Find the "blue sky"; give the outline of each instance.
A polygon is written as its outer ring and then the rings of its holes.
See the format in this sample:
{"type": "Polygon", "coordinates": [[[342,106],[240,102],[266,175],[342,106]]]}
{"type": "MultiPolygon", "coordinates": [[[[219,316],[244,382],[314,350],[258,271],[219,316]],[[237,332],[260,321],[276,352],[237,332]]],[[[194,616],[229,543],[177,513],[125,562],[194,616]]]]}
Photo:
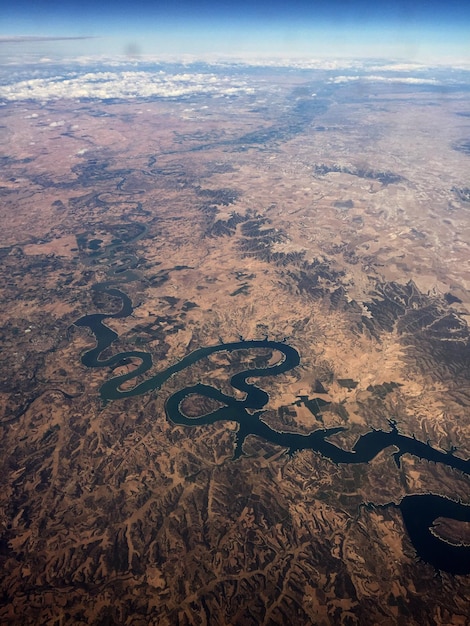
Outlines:
{"type": "Polygon", "coordinates": [[[117,0],[113,2],[93,0],[13,0],[1,9],[0,35],[61,36],[94,36],[94,40],[56,43],[56,48],[80,53],[185,54],[303,56],[368,56],[419,59],[444,56],[461,59],[470,57],[470,1],[402,0],[359,0],[354,2],[345,0],[316,1],[299,0],[266,2],[242,0],[238,2],[207,0],[117,0]]]}

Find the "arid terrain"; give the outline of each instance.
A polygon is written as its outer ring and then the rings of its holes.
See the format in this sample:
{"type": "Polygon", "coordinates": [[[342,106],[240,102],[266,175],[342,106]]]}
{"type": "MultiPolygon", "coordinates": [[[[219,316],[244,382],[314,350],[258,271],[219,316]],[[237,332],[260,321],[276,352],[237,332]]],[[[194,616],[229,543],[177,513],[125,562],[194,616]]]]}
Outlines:
{"type": "MultiPolygon", "coordinates": [[[[0,623],[7,625],[202,625],[468,625],[470,575],[437,569],[407,532],[400,504],[408,496],[433,494],[463,504],[469,504],[470,410],[470,91],[425,84],[331,80],[320,73],[259,68],[245,71],[245,88],[236,93],[141,98],[5,99],[2,114],[0,273],[1,320],[0,403],[0,623]],[[197,420],[219,410],[224,401],[203,394],[189,393],[179,408],[196,425],[186,426],[172,421],[167,402],[179,390],[202,383],[243,404],[244,392],[230,383],[236,373],[283,363],[274,342],[290,345],[300,356],[300,364],[276,375],[247,379],[270,395],[260,415],[249,405],[244,414],[269,426],[266,432],[309,434],[320,429],[336,429],[326,441],[348,452],[370,432],[399,433],[404,444],[382,445],[364,462],[337,462],[318,448],[299,449],[244,430],[236,419],[197,420]],[[171,375],[160,386],[140,392],[137,386],[202,348],[265,339],[266,347],[213,351],[171,375]],[[93,356],[98,337],[87,325],[96,313],[116,335],[93,356]],[[125,377],[114,400],[101,387],[116,375],[125,377]],[[410,453],[413,439],[423,443],[423,453],[410,453]],[[151,356],[151,369],[141,368],[143,351],[151,356]],[[130,298],[130,311],[123,311],[121,292],[130,298]]],[[[429,534],[466,555],[470,541],[470,513],[467,521],[438,516],[429,534]]]]}

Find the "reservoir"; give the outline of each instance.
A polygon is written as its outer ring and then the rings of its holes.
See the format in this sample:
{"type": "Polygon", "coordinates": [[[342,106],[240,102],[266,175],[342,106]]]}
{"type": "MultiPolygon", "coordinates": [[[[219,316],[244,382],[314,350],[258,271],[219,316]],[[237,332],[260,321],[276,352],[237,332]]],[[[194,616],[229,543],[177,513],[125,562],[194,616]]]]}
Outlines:
{"type": "MultiPolygon", "coordinates": [[[[100,359],[100,355],[118,338],[117,334],[103,323],[106,318],[125,318],[133,312],[132,303],[129,297],[118,289],[102,284],[94,288],[121,300],[121,308],[116,314],[88,314],[75,322],[77,326],[90,328],[96,339],[96,346],[82,354],[81,362],[87,367],[112,367],[129,358],[139,358],[140,365],[131,372],[111,378],[102,385],[99,393],[104,403],[118,399],[137,396],[159,389],[172,376],[206,357],[219,352],[233,352],[239,350],[271,349],[281,353],[283,359],[275,365],[245,370],[232,376],[230,382],[233,388],[245,394],[243,399],[238,399],[211,386],[199,383],[179,390],[166,400],[165,409],[168,419],[178,425],[196,427],[223,421],[235,421],[238,425],[235,459],[242,454],[243,443],[247,436],[253,435],[293,452],[310,449],[335,463],[368,463],[387,447],[395,446],[394,459],[399,467],[401,455],[408,454],[453,468],[470,475],[470,461],[437,449],[412,437],[400,434],[394,421],[390,421],[390,430],[373,430],[361,435],[350,450],[346,450],[329,441],[329,437],[345,429],[341,427],[319,429],[307,434],[277,431],[260,419],[270,396],[250,380],[279,375],[299,366],[300,356],[297,350],[286,343],[268,340],[243,340],[199,348],[175,363],[128,390],[122,390],[120,385],[148,371],[153,365],[151,354],[141,351],[128,351],[114,355],[107,359],[100,359]],[[222,406],[207,414],[197,417],[187,417],[182,409],[184,399],[194,394],[216,400],[222,406]]],[[[451,544],[437,537],[429,529],[436,518],[441,516],[470,523],[470,506],[433,494],[412,494],[404,497],[399,505],[409,537],[419,557],[438,569],[454,574],[470,574],[470,547],[451,544]]]]}

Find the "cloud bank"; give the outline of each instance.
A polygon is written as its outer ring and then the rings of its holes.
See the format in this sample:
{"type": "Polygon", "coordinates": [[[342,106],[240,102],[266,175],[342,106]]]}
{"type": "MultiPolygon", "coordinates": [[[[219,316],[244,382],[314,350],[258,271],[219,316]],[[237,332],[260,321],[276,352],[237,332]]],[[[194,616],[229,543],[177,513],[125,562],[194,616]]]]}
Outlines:
{"type": "Polygon", "coordinates": [[[93,59],[81,56],[66,64],[54,63],[47,59],[40,63],[11,67],[0,74],[0,102],[31,101],[44,102],[63,99],[122,100],[157,98],[180,98],[201,95],[217,97],[253,94],[261,86],[256,74],[249,73],[257,67],[288,68],[305,72],[305,80],[310,80],[319,72],[323,73],[322,80],[338,85],[359,82],[382,84],[387,83],[430,86],[468,84],[470,77],[469,68],[433,67],[399,61],[376,62],[341,59],[306,59],[302,60],[268,59],[200,61],[193,58],[167,61],[146,59],[139,61],[126,62],[121,59],[93,59]]]}
{"type": "Polygon", "coordinates": [[[156,72],[142,71],[98,71],[75,75],[68,74],[49,77],[23,80],[0,86],[0,99],[8,101],[34,100],[41,101],[64,99],[129,99],[159,97],[164,98],[177,98],[202,94],[216,96],[222,96],[252,93],[254,90],[242,79],[212,74],[187,72],[174,74],[161,71],[156,72]]]}

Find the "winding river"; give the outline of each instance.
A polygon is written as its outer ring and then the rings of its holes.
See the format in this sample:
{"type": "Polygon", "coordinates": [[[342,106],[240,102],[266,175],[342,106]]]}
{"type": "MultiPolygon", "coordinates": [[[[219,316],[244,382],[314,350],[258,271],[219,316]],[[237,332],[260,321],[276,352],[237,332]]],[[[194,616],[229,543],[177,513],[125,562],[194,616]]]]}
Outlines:
{"type": "MultiPolygon", "coordinates": [[[[103,283],[93,288],[121,300],[121,309],[115,314],[96,313],[84,316],[75,322],[76,326],[90,328],[96,339],[96,346],[82,354],[81,361],[87,367],[113,367],[130,358],[140,359],[138,367],[131,372],[113,377],[101,386],[100,395],[104,403],[122,398],[138,396],[159,389],[172,376],[207,356],[219,352],[233,352],[238,350],[271,349],[281,353],[282,359],[276,364],[268,367],[251,369],[237,373],[230,380],[231,386],[246,395],[240,400],[223,393],[214,387],[201,384],[185,387],[169,397],[165,405],[166,415],[175,424],[187,426],[205,425],[225,420],[236,421],[238,425],[235,458],[241,455],[243,443],[248,435],[255,435],[267,441],[286,448],[291,452],[310,449],[335,463],[368,463],[383,450],[391,446],[397,449],[393,456],[399,467],[402,454],[409,454],[453,468],[470,475],[470,462],[398,432],[395,422],[390,421],[390,430],[373,430],[359,437],[352,449],[346,450],[329,441],[329,437],[345,429],[341,427],[318,429],[308,435],[275,431],[262,420],[263,409],[269,401],[269,394],[249,380],[278,375],[294,368],[301,362],[298,350],[286,343],[268,340],[244,340],[199,348],[169,367],[129,389],[123,390],[122,384],[147,372],[153,365],[151,354],[140,351],[127,351],[103,359],[101,355],[119,336],[105,324],[104,320],[128,317],[133,311],[131,299],[120,290],[103,283]],[[222,406],[207,414],[197,417],[188,417],[182,409],[184,399],[194,393],[217,401],[222,406]]],[[[470,523],[470,506],[434,494],[406,495],[399,505],[409,537],[419,557],[441,570],[456,574],[470,574],[470,546],[452,544],[438,538],[430,529],[435,519],[445,517],[470,523]]]]}

